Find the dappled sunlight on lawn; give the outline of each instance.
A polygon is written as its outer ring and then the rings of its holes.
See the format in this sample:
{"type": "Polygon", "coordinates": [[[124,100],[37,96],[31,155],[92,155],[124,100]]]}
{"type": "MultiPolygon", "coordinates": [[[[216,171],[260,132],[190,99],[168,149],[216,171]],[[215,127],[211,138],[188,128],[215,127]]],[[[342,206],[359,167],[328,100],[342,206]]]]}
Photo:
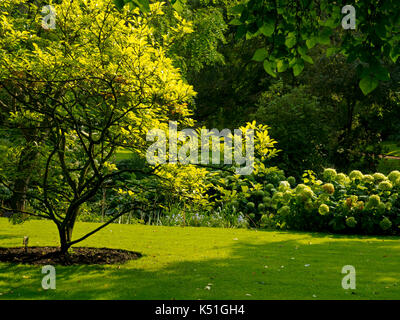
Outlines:
{"type": "MultiPolygon", "coordinates": [[[[157,227],[137,225],[113,225],[84,242],[84,246],[108,247],[134,250],[143,253],[143,258],[122,265],[106,266],[87,266],[57,267],[57,291],[44,291],[40,286],[42,276],[39,267],[1,264],[0,289],[3,298],[102,299],[313,299],[391,299],[400,297],[400,250],[397,237],[388,239],[361,237],[351,237],[295,232],[268,232],[231,229],[179,228],[157,227]],[[354,294],[341,288],[341,268],[346,265],[353,265],[357,271],[357,289],[354,294]]],[[[19,226],[13,226],[11,230],[19,235],[39,229],[44,231],[42,246],[53,242],[47,229],[51,225],[35,221],[19,226]]],[[[7,220],[0,219],[0,234],[11,234],[7,220]]],[[[94,225],[79,223],[76,236],[90,229],[94,225]]],[[[14,238],[0,238],[0,246],[15,244],[14,238]]]]}

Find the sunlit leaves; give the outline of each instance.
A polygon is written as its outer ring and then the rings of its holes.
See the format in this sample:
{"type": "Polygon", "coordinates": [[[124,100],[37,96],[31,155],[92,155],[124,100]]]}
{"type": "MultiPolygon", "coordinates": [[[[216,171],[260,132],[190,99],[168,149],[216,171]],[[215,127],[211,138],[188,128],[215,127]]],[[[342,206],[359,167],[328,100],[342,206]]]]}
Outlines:
{"type": "MultiPolygon", "coordinates": [[[[50,173],[46,186],[40,185],[46,165],[38,166],[37,171],[40,191],[35,193],[39,197],[43,196],[47,186],[51,187],[47,201],[53,209],[63,215],[70,204],[68,200],[90,191],[103,177],[116,171],[114,152],[121,147],[136,153],[146,152],[146,135],[148,130],[163,126],[172,117],[182,126],[193,125],[189,104],[195,93],[192,87],[183,80],[180,72],[166,55],[162,45],[152,37],[154,30],[149,21],[153,16],[161,15],[163,7],[160,2],[149,5],[149,12],[140,12],[136,7],[133,16],[131,8],[125,7],[120,10],[114,7],[112,0],[62,2],[56,5],[57,19],[56,29],[38,34],[41,19],[29,20],[29,15],[7,15],[4,7],[17,6],[14,0],[5,0],[0,3],[0,92],[2,98],[8,96],[10,88],[18,90],[19,98],[15,103],[15,112],[9,115],[8,124],[28,126],[32,124],[39,127],[37,135],[49,136],[42,144],[39,162],[45,163],[50,150],[59,149],[58,158],[54,153],[49,162],[50,173]]],[[[176,14],[176,30],[181,33],[191,32],[190,24],[176,14]]],[[[11,171],[7,179],[12,180],[11,171]]]]}
{"type": "MultiPolygon", "coordinates": [[[[258,36],[265,37],[267,45],[253,56],[253,60],[264,63],[264,68],[272,77],[276,75],[272,61],[273,57],[279,60],[285,59],[291,61],[289,65],[295,75],[299,75],[304,68],[304,63],[313,63],[311,56],[307,51],[319,44],[325,48],[328,56],[341,52],[347,57],[349,62],[359,61],[367,71],[360,73],[360,87],[365,94],[369,93],[376,89],[380,81],[387,81],[390,77],[379,68],[377,76],[372,76],[369,70],[379,64],[383,65],[383,61],[388,58],[395,63],[400,55],[400,31],[399,27],[400,15],[400,2],[393,0],[389,0],[377,5],[375,0],[359,1],[354,4],[356,10],[357,30],[343,30],[341,24],[343,17],[339,3],[325,0],[321,1],[306,0],[302,1],[286,0],[272,1],[252,0],[233,8],[230,12],[234,15],[234,25],[238,25],[236,36],[240,38],[244,37],[248,39],[258,36]],[[261,58],[265,56],[270,58],[265,63],[261,58]]],[[[278,71],[288,69],[280,63],[278,71]]]]}

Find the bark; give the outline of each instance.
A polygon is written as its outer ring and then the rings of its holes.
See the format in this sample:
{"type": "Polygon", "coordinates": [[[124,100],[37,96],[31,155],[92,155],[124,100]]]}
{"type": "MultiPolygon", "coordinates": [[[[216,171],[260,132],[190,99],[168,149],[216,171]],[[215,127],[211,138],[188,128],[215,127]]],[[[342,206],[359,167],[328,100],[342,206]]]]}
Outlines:
{"type": "Polygon", "coordinates": [[[72,234],[72,229],[71,229],[67,227],[59,227],[60,245],[60,251],[63,255],[67,254],[68,250],[70,247],[71,238],[72,234]]]}
{"type": "Polygon", "coordinates": [[[68,253],[68,249],[71,247],[72,243],[72,238],[73,230],[75,225],[76,219],[79,213],[79,208],[72,210],[69,216],[68,214],[66,218],[66,223],[64,224],[59,225],[58,229],[59,229],[60,242],[61,254],[65,255],[66,254],[68,253]]]}
{"type": "MultiPolygon", "coordinates": [[[[38,153],[35,149],[28,145],[22,150],[20,158],[17,169],[18,175],[15,180],[14,183],[13,195],[9,201],[10,208],[15,212],[20,212],[25,211],[26,195],[28,190],[29,184],[32,174],[34,170],[35,163],[38,153]]],[[[29,140],[28,144],[32,142],[29,140]]]]}

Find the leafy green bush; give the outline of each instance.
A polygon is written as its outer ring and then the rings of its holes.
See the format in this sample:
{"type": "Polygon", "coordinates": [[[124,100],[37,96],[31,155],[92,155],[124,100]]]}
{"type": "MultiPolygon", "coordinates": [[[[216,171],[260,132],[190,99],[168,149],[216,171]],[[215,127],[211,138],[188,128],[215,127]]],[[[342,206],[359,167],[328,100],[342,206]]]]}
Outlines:
{"type": "Polygon", "coordinates": [[[300,173],[307,169],[311,169],[317,171],[322,171],[327,164],[328,147],[332,128],[326,116],[326,105],[321,104],[319,100],[311,95],[304,86],[297,88],[285,87],[282,81],[280,81],[271,86],[270,90],[264,93],[259,100],[257,112],[253,115],[254,119],[263,123],[271,124],[271,136],[279,142],[279,146],[284,151],[276,158],[274,163],[287,173],[293,175],[300,173]]]}
{"type": "Polygon", "coordinates": [[[259,167],[251,176],[243,177],[226,175],[214,183],[215,194],[213,198],[216,203],[220,202],[225,206],[234,206],[241,214],[247,218],[250,227],[273,228],[356,234],[373,234],[396,235],[400,234],[400,171],[393,171],[387,176],[380,173],[365,175],[361,172],[356,170],[347,175],[342,173],[338,173],[333,169],[325,169],[319,180],[312,171],[305,171],[302,183],[297,184],[293,176],[286,179],[282,171],[275,168],[259,167]]]}
{"type": "Polygon", "coordinates": [[[318,180],[311,172],[306,172],[303,177],[304,183],[283,191],[276,191],[272,198],[274,199],[265,212],[271,220],[269,224],[276,227],[301,230],[363,234],[400,234],[400,201],[399,197],[400,187],[400,171],[392,171],[387,177],[379,173],[372,175],[364,175],[359,171],[352,171],[348,176],[341,173],[337,174],[334,169],[326,169],[322,176],[322,180],[318,180]]]}

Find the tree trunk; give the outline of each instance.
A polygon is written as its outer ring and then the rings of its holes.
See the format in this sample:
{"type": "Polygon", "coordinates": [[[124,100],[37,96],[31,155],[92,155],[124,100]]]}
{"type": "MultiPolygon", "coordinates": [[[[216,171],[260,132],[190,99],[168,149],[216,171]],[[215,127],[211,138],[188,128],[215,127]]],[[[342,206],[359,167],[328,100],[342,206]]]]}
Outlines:
{"type": "Polygon", "coordinates": [[[60,244],[61,250],[60,250],[62,255],[66,255],[68,253],[68,249],[69,249],[71,245],[70,246],[72,234],[73,229],[69,228],[71,227],[65,226],[67,227],[59,227],[60,244]]]}
{"type": "Polygon", "coordinates": [[[35,137],[32,135],[25,134],[26,144],[27,144],[21,152],[21,153],[17,169],[18,169],[18,175],[14,181],[14,185],[13,194],[9,201],[10,208],[12,209],[14,213],[25,211],[26,198],[26,194],[28,190],[29,184],[35,165],[38,152],[31,144],[35,141],[35,137]]]}
{"type": "Polygon", "coordinates": [[[59,226],[60,245],[61,249],[61,254],[65,255],[68,253],[68,249],[71,247],[72,237],[73,231],[77,216],[78,216],[79,212],[79,208],[73,210],[70,214],[65,218],[70,220],[64,225],[59,226]]]}
{"type": "Polygon", "coordinates": [[[101,220],[102,224],[104,222],[105,212],[106,195],[106,190],[107,189],[103,188],[103,195],[101,207],[101,218],[102,216],[101,220]]]}
{"type": "Polygon", "coordinates": [[[13,194],[9,201],[10,207],[13,211],[15,213],[23,212],[25,209],[26,195],[28,188],[30,177],[26,177],[28,178],[18,178],[15,182],[13,193],[13,194]]]}

